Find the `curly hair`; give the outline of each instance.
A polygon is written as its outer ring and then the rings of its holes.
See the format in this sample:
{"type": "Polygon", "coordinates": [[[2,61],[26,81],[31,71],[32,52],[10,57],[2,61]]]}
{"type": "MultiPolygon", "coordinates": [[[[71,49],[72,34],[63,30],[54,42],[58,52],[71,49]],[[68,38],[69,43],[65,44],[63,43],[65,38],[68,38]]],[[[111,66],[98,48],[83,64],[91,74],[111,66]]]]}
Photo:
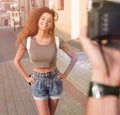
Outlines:
{"type": "Polygon", "coordinates": [[[56,12],[52,9],[50,9],[47,7],[41,7],[43,8],[38,8],[34,10],[33,11],[27,21],[27,22],[24,27],[22,31],[19,33],[16,43],[17,44],[19,45],[25,38],[26,40],[28,36],[33,36],[37,34],[38,30],[38,24],[39,18],[40,18],[42,14],[46,12],[51,14],[53,17],[53,26],[49,31],[49,33],[52,37],[52,41],[54,41],[54,36],[55,22],[57,20],[58,16],[56,12]]]}

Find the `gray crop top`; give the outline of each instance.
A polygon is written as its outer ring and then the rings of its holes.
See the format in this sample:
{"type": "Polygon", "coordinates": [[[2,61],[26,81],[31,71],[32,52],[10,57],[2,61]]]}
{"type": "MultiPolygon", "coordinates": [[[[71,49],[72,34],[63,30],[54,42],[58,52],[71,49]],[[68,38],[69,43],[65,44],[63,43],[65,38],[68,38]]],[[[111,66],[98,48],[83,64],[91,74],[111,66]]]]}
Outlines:
{"type": "MultiPolygon", "coordinates": [[[[57,49],[55,45],[51,43],[47,45],[42,45],[38,44],[35,38],[36,37],[32,37],[31,39],[29,52],[30,54],[31,61],[34,68],[39,68],[37,67],[43,68],[47,68],[53,65],[56,65],[56,59],[57,49]]],[[[59,47],[62,48],[62,44],[63,45],[65,41],[60,38],[59,39],[59,47]]],[[[23,43],[23,44],[26,48],[26,41],[27,41],[26,39],[23,43]]]]}

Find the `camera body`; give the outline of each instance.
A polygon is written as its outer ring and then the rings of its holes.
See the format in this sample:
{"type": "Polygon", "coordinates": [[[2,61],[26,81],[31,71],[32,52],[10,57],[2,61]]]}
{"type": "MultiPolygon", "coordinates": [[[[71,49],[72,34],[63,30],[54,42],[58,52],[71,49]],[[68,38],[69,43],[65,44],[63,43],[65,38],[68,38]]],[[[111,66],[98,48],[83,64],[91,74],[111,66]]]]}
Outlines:
{"type": "Polygon", "coordinates": [[[107,42],[110,42],[112,40],[119,40],[120,42],[120,3],[116,2],[105,1],[102,1],[98,2],[92,2],[89,4],[88,11],[88,36],[89,38],[98,42],[101,42],[103,40],[107,40],[107,42]]]}

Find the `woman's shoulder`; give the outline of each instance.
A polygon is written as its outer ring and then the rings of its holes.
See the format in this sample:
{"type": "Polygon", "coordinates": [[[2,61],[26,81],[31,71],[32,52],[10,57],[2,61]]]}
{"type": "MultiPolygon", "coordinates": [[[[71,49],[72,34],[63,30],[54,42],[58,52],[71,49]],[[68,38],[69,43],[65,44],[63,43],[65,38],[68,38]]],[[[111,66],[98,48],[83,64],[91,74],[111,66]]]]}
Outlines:
{"type": "Polygon", "coordinates": [[[30,36],[26,37],[26,38],[22,40],[22,45],[23,43],[24,47],[26,47],[28,42],[32,40],[30,39],[34,39],[33,38],[32,36],[30,36]]]}
{"type": "Polygon", "coordinates": [[[59,47],[62,48],[62,47],[65,42],[66,41],[62,38],[58,36],[56,36],[55,35],[56,43],[59,42],[59,47]]]}
{"type": "Polygon", "coordinates": [[[64,39],[58,36],[55,36],[55,39],[57,39],[61,42],[59,43],[64,43],[66,41],[64,39]]]}

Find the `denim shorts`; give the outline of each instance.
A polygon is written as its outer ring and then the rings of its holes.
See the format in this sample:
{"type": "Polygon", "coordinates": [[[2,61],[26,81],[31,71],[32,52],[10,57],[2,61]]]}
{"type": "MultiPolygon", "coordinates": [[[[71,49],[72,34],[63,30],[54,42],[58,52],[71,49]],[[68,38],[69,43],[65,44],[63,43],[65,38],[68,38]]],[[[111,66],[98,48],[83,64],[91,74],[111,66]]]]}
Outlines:
{"type": "Polygon", "coordinates": [[[59,71],[60,70],[56,69],[50,72],[45,73],[41,73],[33,71],[31,74],[31,76],[35,79],[35,83],[31,84],[32,94],[34,99],[37,100],[42,100],[50,98],[53,99],[57,99],[61,98],[61,96],[63,89],[63,85],[62,81],[57,78],[57,76],[59,72],[59,71]]]}

